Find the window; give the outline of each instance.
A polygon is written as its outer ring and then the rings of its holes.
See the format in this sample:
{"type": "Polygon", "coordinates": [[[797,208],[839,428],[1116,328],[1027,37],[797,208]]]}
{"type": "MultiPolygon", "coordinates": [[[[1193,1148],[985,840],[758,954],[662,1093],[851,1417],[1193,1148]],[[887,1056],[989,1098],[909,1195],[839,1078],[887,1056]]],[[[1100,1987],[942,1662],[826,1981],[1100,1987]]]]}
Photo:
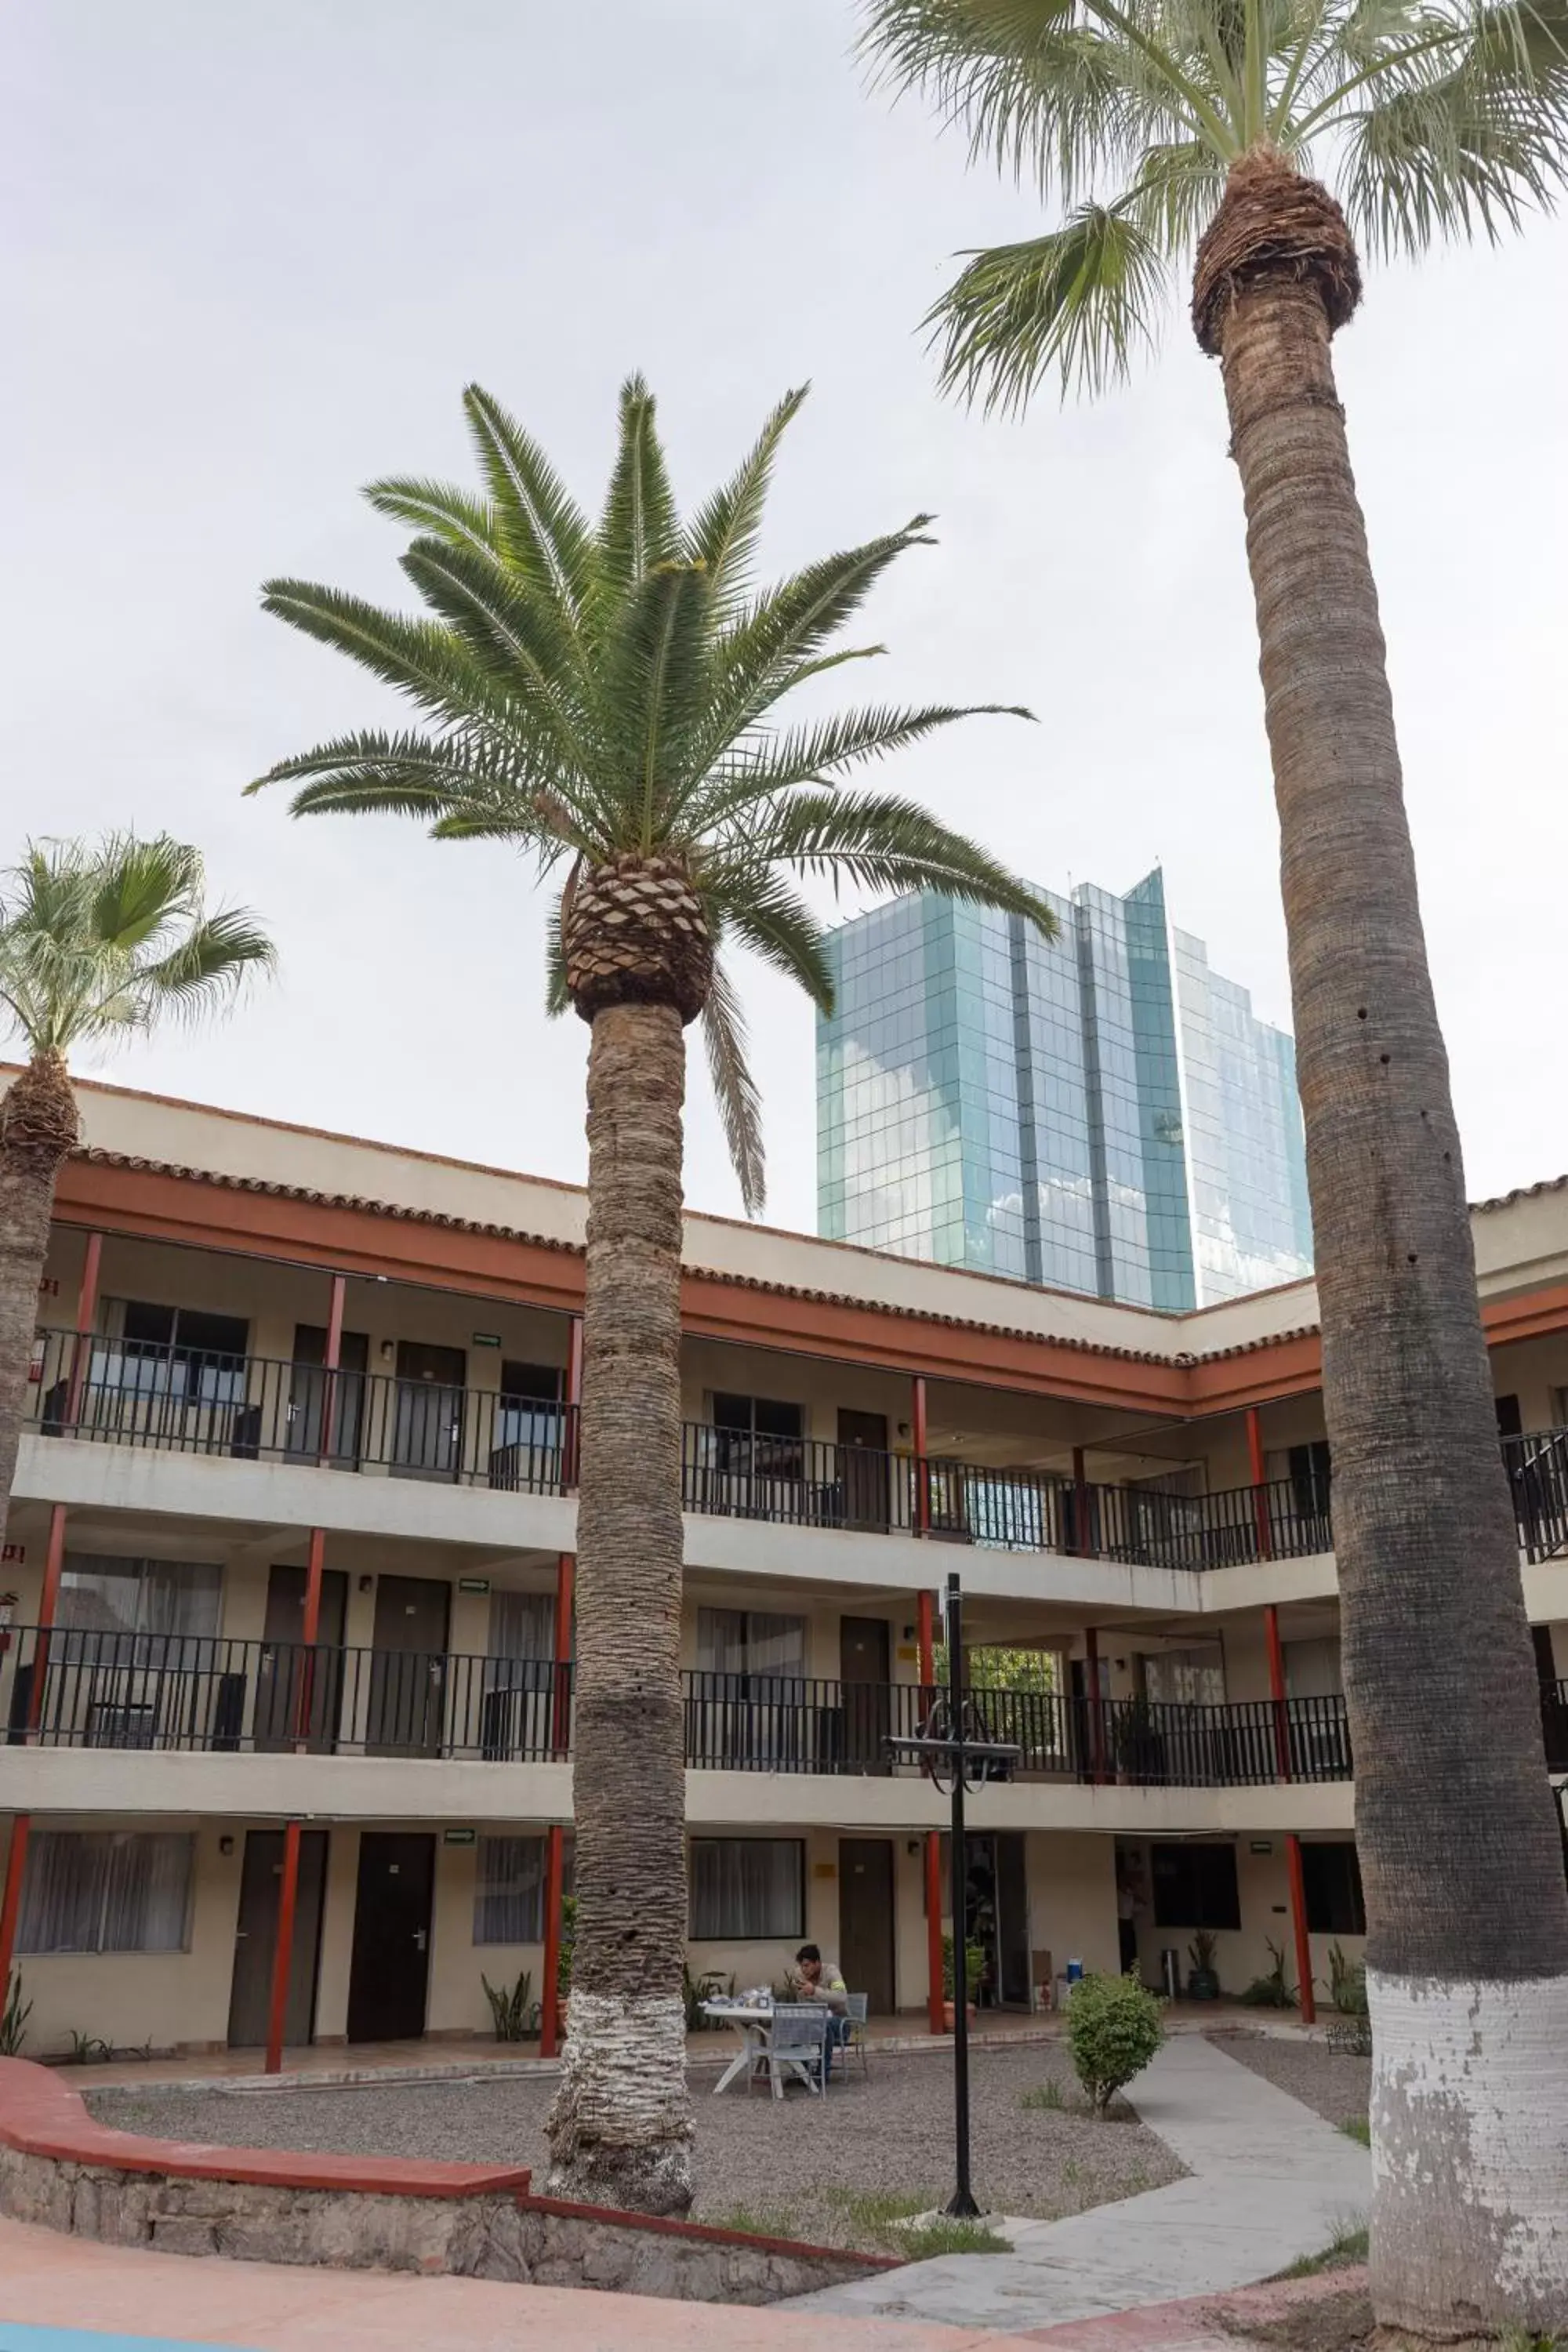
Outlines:
{"type": "Polygon", "coordinates": [[[189,1833],[91,1833],[35,1831],[28,1847],[16,1948],[26,1954],[174,1952],[186,1949],[195,1841],[189,1833]]]}
{"type": "Polygon", "coordinates": [[[1150,1851],[1155,1925],[1161,1928],[1220,1930],[1240,1928],[1236,1849],[1230,1844],[1181,1844],[1154,1843],[1150,1851]]]}
{"type": "Polygon", "coordinates": [[[1287,1696],[1291,1698],[1326,1698],[1342,1695],[1340,1642],[1337,1634],[1286,1643],[1282,1646],[1287,1696]]]}
{"type": "Polygon", "coordinates": [[[805,1848],[801,1841],[746,1839],[700,1839],[691,1842],[689,1935],[694,1941],[795,1940],[805,1933],[805,1848]]]}
{"type": "Polygon", "coordinates": [[[804,1472],[804,1412],[800,1403],[717,1392],[713,1398],[716,1465],[720,1470],[799,1479],[804,1472]]]}
{"type": "Polygon", "coordinates": [[[513,1946],[542,1942],[544,1927],[545,1839],[536,1836],[482,1836],[478,1843],[472,1941],[476,1945],[513,1946]]]}
{"type": "MultiPolygon", "coordinates": [[[[758,1695],[758,1677],[764,1691],[783,1680],[800,1681],[805,1675],[805,1617],[704,1607],[698,1612],[698,1670],[749,1680],[752,1685],[752,1695],[758,1695]]],[[[746,1695],[738,1685],[733,1696],[746,1695]]]]}
{"type": "Polygon", "coordinates": [[[1300,1846],[1308,1928],[1314,1933],[1337,1935],[1364,1935],[1367,1927],[1357,1851],[1352,1842],[1304,1843],[1300,1846]]]}
{"type": "Polygon", "coordinates": [[[249,1324],[242,1318],[143,1302],[125,1301],[119,1306],[120,1337],[97,1343],[93,1352],[91,1385],[207,1405],[230,1404],[243,1400],[249,1324]]]}
{"type": "Polygon", "coordinates": [[[1223,1652],[1219,1644],[1214,1643],[1142,1654],[1145,1696],[1151,1704],[1223,1705],[1226,1699],[1223,1652]]]}
{"type": "Polygon", "coordinates": [[[556,1454],[563,1444],[563,1371],[560,1368],[509,1360],[502,1361],[494,1440],[498,1447],[520,1447],[533,1454],[556,1454]]]}
{"type": "Polygon", "coordinates": [[[119,1667],[199,1665],[202,1653],[183,1647],[214,1638],[218,1633],[222,1575],[219,1566],[68,1553],[61,1580],[58,1622],[68,1637],[60,1644],[61,1661],[119,1667]]]}

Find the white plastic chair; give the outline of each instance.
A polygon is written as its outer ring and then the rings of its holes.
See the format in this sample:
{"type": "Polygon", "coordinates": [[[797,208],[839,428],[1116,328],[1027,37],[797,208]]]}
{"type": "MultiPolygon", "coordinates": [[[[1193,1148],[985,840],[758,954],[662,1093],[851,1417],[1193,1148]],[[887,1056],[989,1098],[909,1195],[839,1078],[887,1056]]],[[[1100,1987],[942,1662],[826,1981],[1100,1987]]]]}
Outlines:
{"type": "Polygon", "coordinates": [[[775,2003],[765,2061],[774,2099],[782,2099],[787,2074],[796,2074],[816,2095],[825,2095],[826,2082],[826,2062],[827,2011],[816,2003],[775,2003]]]}

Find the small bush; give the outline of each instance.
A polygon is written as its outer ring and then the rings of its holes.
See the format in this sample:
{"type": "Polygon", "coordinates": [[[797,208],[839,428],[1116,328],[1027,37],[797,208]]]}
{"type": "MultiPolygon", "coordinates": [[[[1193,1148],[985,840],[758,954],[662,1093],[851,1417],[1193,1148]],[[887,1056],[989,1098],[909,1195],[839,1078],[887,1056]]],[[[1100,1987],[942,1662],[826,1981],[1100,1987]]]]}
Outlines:
{"type": "Polygon", "coordinates": [[[1091,2105],[1103,2115],[1111,2098],[1142,2072],[1163,2044],[1164,2035],[1161,2002],[1133,1977],[1089,1976],[1074,1989],[1067,2006],[1068,2035],[1073,2064],[1091,2105]]]}
{"type": "Polygon", "coordinates": [[[1364,1962],[1350,1962],[1340,1942],[1335,1941],[1329,1949],[1331,2005],[1342,2015],[1353,2018],[1366,2018],[1369,2011],[1364,1962]]]}
{"type": "Polygon", "coordinates": [[[1054,2078],[1048,2078],[1021,2094],[1020,2105],[1026,2110],[1058,2112],[1064,2110],[1065,2103],[1060,2084],[1054,2078]]]}

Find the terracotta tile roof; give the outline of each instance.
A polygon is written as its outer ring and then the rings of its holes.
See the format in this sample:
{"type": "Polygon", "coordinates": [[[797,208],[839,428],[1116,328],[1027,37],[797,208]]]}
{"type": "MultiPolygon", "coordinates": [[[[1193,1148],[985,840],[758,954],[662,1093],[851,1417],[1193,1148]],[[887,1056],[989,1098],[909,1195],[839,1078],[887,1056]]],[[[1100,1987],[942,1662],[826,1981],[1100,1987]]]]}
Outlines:
{"type": "Polygon", "coordinates": [[[1531,1185],[1518,1188],[1504,1194],[1469,1204],[1471,1214],[1481,1214],[1503,1209],[1521,1201],[1568,1189],[1568,1172],[1554,1178],[1542,1180],[1531,1185]]]}

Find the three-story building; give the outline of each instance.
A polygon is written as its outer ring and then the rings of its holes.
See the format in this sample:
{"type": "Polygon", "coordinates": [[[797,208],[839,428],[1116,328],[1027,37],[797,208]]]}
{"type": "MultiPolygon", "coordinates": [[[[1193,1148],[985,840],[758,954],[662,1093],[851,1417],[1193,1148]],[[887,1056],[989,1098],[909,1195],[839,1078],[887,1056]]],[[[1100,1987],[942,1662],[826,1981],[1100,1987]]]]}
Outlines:
{"type": "MultiPolygon", "coordinates": [[[[82,1087],[85,1146],[63,1171],[0,1594],[0,1841],[6,1843],[0,1952],[23,1970],[35,2053],[89,2033],[122,2048],[263,2047],[279,1986],[280,1892],[295,1889],[281,2027],[290,2043],[476,2033],[489,2022],[481,1978],[545,1979],[571,1861],[573,1582],[584,1196],[575,1188],[102,1087],[82,1087]]],[[[926,2010],[943,1925],[942,1797],[888,1744],[921,1726],[940,1666],[932,1593],[962,1571],[976,1717],[1018,1751],[971,1800],[967,1932],[985,1952],[983,2002],[1022,2010],[1053,1999],[1068,1966],[1138,1965],[1152,1984],[1207,1929],[1227,1993],[1286,1954],[1290,1979],[1327,1983],[1332,1945],[1354,1958],[1362,1919],[1313,1286],[1305,1281],[1186,1315],[1163,1314],[697,1214],[689,1216],[684,1299],[685,1684],[692,1969],[771,1980],[804,1935],[833,1948],[876,2011],[926,2010]]],[[[1568,1767],[1568,1185],[1547,1184],[1476,1212],[1478,1265],[1552,1764],[1568,1767]]]]}

